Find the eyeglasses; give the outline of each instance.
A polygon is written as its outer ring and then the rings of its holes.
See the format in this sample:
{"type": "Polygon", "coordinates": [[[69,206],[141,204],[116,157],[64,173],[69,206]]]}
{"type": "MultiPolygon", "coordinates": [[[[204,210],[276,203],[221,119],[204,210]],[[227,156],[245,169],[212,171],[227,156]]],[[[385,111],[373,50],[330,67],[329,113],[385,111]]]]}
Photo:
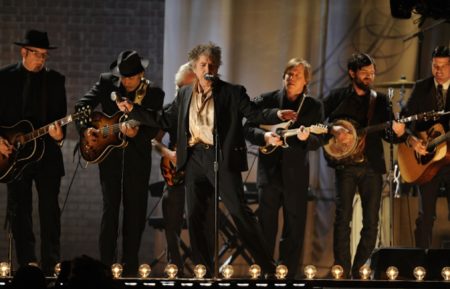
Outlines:
{"type": "Polygon", "coordinates": [[[36,57],[39,58],[46,59],[50,56],[49,55],[48,53],[42,53],[38,51],[25,47],[23,48],[30,52],[36,57]]]}

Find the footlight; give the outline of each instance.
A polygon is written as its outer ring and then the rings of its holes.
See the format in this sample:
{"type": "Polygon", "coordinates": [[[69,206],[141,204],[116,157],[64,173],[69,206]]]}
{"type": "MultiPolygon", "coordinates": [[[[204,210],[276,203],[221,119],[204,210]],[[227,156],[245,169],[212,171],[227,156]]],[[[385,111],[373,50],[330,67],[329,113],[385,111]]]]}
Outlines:
{"type": "Polygon", "coordinates": [[[141,264],[139,267],[138,271],[139,273],[139,277],[142,279],[148,278],[151,272],[151,268],[150,265],[146,264],[141,264]]]}
{"type": "Polygon", "coordinates": [[[259,265],[255,264],[254,264],[250,266],[249,270],[249,274],[251,277],[251,279],[256,279],[260,276],[261,272],[261,269],[259,265]]]}
{"type": "Polygon", "coordinates": [[[122,265],[118,263],[114,263],[111,267],[111,271],[113,276],[113,278],[117,279],[120,278],[122,273],[123,269],[122,265]]]}
{"type": "Polygon", "coordinates": [[[444,280],[446,281],[450,281],[450,267],[443,267],[442,271],[441,269],[441,274],[444,280]]]}
{"type": "Polygon", "coordinates": [[[413,274],[416,279],[416,281],[421,281],[425,278],[426,274],[426,272],[425,268],[421,266],[414,267],[413,274]]]}
{"type": "Polygon", "coordinates": [[[0,265],[0,276],[2,277],[6,277],[10,275],[10,271],[11,267],[9,262],[1,262],[0,265]]]}
{"type": "Polygon", "coordinates": [[[58,277],[61,271],[61,263],[57,263],[54,267],[54,276],[57,277],[58,277]]]}
{"type": "Polygon", "coordinates": [[[281,264],[277,266],[275,272],[275,277],[280,280],[285,279],[288,273],[288,269],[287,266],[281,264]]]}
{"type": "Polygon", "coordinates": [[[370,266],[366,264],[362,266],[361,265],[359,272],[360,276],[362,280],[369,280],[372,272],[370,266]]]}
{"type": "Polygon", "coordinates": [[[398,268],[394,266],[391,266],[386,269],[386,275],[389,281],[390,280],[396,280],[397,276],[398,278],[399,273],[398,268]]]}
{"type": "Polygon", "coordinates": [[[342,266],[340,265],[333,265],[331,269],[331,273],[334,279],[341,279],[344,273],[344,270],[342,266]]]}
{"type": "Polygon", "coordinates": [[[203,279],[206,273],[206,268],[205,266],[201,264],[197,264],[194,269],[194,272],[195,278],[199,279],[203,279]]]}
{"type": "Polygon", "coordinates": [[[234,270],[232,265],[227,265],[223,267],[221,273],[224,279],[229,279],[233,276],[234,270]]]}
{"type": "Polygon", "coordinates": [[[165,268],[164,273],[169,277],[167,278],[172,279],[176,278],[178,271],[178,269],[176,265],[174,264],[168,264],[165,268]]]}
{"type": "Polygon", "coordinates": [[[304,272],[306,279],[314,279],[315,276],[317,272],[317,268],[313,265],[308,265],[304,267],[304,272]]]}

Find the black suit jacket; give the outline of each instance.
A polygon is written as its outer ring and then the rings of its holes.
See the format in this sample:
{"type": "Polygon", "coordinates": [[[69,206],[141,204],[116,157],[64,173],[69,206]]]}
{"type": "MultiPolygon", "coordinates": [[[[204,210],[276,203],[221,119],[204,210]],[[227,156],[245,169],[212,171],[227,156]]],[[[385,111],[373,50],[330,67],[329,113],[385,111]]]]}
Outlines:
{"type": "MultiPolygon", "coordinates": [[[[410,97],[406,105],[402,110],[402,116],[408,116],[424,112],[432,111],[433,110],[437,111],[438,109],[436,95],[436,88],[433,77],[429,77],[429,78],[418,80],[415,85],[413,89],[410,97]]],[[[449,121],[450,117],[448,115],[439,118],[438,120],[432,120],[416,122],[410,123],[409,128],[414,132],[421,131],[425,131],[437,122],[441,123],[444,127],[445,131],[449,131],[449,121]]],[[[450,88],[447,92],[447,104],[446,102],[447,112],[450,107],[450,88]]]]}
{"type": "MultiPolygon", "coordinates": [[[[5,126],[11,126],[24,118],[22,109],[23,103],[24,69],[21,63],[10,65],[0,69],[0,125],[5,126]]],[[[66,116],[67,110],[65,83],[65,78],[62,74],[47,68],[40,72],[44,74],[43,89],[38,94],[39,98],[37,104],[42,108],[39,113],[31,121],[35,129],[39,128],[63,117],[66,116]]],[[[52,138],[48,134],[43,137],[45,144],[45,148],[43,156],[37,165],[37,169],[41,174],[62,176],[64,175],[64,167],[62,155],[60,148],[52,138]]]]}
{"type": "MultiPolygon", "coordinates": [[[[123,97],[127,97],[126,91],[121,85],[119,77],[115,76],[110,73],[102,73],[99,80],[76,104],[76,109],[88,105],[93,109],[100,104],[103,112],[110,117],[119,111],[115,101],[111,100],[111,93],[114,91],[123,97]]],[[[156,136],[158,129],[144,126],[140,126],[139,130],[136,136],[132,138],[128,138],[128,144],[126,148],[126,165],[125,174],[139,171],[143,174],[150,174],[151,164],[151,154],[152,148],[150,140],[156,136]]],[[[164,97],[164,93],[160,88],[149,85],[140,107],[158,110],[162,109],[164,97]]],[[[122,150],[117,149],[113,149],[109,154],[99,165],[102,170],[114,174],[120,174],[121,170],[122,150]]],[[[134,93],[132,93],[128,96],[133,102],[134,98],[134,93]]]]}
{"type": "MultiPolygon", "coordinates": [[[[243,171],[248,169],[247,160],[247,150],[244,137],[243,122],[244,117],[255,123],[275,123],[279,121],[277,114],[277,109],[267,110],[262,111],[250,100],[243,86],[231,84],[217,79],[213,87],[213,92],[215,115],[215,124],[218,134],[218,142],[220,150],[219,155],[222,167],[234,171],[243,171]]],[[[188,158],[189,122],[189,108],[191,101],[193,85],[183,87],[179,92],[175,100],[163,113],[136,107],[130,114],[130,116],[150,126],[161,126],[166,130],[172,126],[177,126],[177,169],[180,170],[185,166],[188,158]]]]}
{"type": "MultiPolygon", "coordinates": [[[[299,177],[287,185],[291,185],[295,187],[298,183],[308,183],[309,170],[307,152],[319,148],[323,143],[323,137],[312,134],[306,141],[301,141],[295,136],[286,139],[289,147],[284,149],[278,148],[273,152],[268,154],[259,153],[258,173],[257,177],[259,186],[274,181],[274,176],[279,174],[279,170],[293,170],[297,172],[299,177]]],[[[323,122],[323,110],[321,102],[311,97],[307,96],[305,99],[296,122],[291,125],[289,129],[297,128],[301,126],[309,126],[323,122]]],[[[284,95],[285,90],[281,89],[263,94],[254,101],[260,109],[267,108],[285,108],[284,103],[285,99],[284,95]]],[[[248,121],[245,125],[246,138],[253,144],[260,146],[265,146],[264,135],[266,131],[262,129],[257,125],[248,121]]]]}

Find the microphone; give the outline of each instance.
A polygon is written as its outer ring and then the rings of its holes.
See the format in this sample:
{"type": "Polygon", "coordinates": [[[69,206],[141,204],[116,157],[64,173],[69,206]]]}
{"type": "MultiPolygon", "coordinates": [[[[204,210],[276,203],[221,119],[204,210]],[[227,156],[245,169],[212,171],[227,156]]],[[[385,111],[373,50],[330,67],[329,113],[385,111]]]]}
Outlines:
{"type": "Polygon", "coordinates": [[[204,76],[205,80],[211,81],[215,81],[216,80],[216,76],[215,75],[206,73],[204,76]]]}

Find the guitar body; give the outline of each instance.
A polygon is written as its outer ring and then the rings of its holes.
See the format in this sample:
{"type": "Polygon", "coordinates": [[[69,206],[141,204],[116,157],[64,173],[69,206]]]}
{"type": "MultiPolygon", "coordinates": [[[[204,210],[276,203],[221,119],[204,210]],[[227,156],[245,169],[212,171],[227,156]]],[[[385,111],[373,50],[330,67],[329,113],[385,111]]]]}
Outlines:
{"type": "Polygon", "coordinates": [[[176,167],[167,157],[161,157],[160,165],[161,173],[167,185],[171,187],[172,186],[178,185],[183,183],[184,181],[184,172],[182,171],[177,172],[176,167]]]}
{"type": "Polygon", "coordinates": [[[0,135],[4,138],[8,140],[8,142],[14,146],[14,150],[9,157],[0,154],[0,183],[8,183],[18,178],[27,165],[40,160],[44,153],[45,145],[42,139],[35,139],[26,143],[23,138],[24,135],[33,131],[33,125],[28,120],[23,120],[10,127],[0,127],[0,135]]]}
{"type": "Polygon", "coordinates": [[[98,111],[94,111],[91,115],[91,126],[101,131],[95,143],[89,143],[82,133],[80,140],[80,152],[84,160],[85,160],[89,163],[99,163],[109,154],[112,149],[126,146],[127,142],[120,131],[116,132],[115,128],[120,121],[123,115],[121,112],[117,112],[112,117],[98,111]]]}
{"type": "MultiPolygon", "coordinates": [[[[434,151],[424,156],[421,156],[416,153],[413,148],[408,147],[404,142],[398,145],[398,161],[400,170],[403,180],[409,183],[422,184],[429,182],[437,173],[442,167],[450,163],[450,154],[447,148],[447,142],[445,141],[437,145],[434,151]]],[[[423,140],[427,142],[445,134],[445,132],[441,124],[436,124],[425,132],[420,132],[419,137],[423,140]]]]}

